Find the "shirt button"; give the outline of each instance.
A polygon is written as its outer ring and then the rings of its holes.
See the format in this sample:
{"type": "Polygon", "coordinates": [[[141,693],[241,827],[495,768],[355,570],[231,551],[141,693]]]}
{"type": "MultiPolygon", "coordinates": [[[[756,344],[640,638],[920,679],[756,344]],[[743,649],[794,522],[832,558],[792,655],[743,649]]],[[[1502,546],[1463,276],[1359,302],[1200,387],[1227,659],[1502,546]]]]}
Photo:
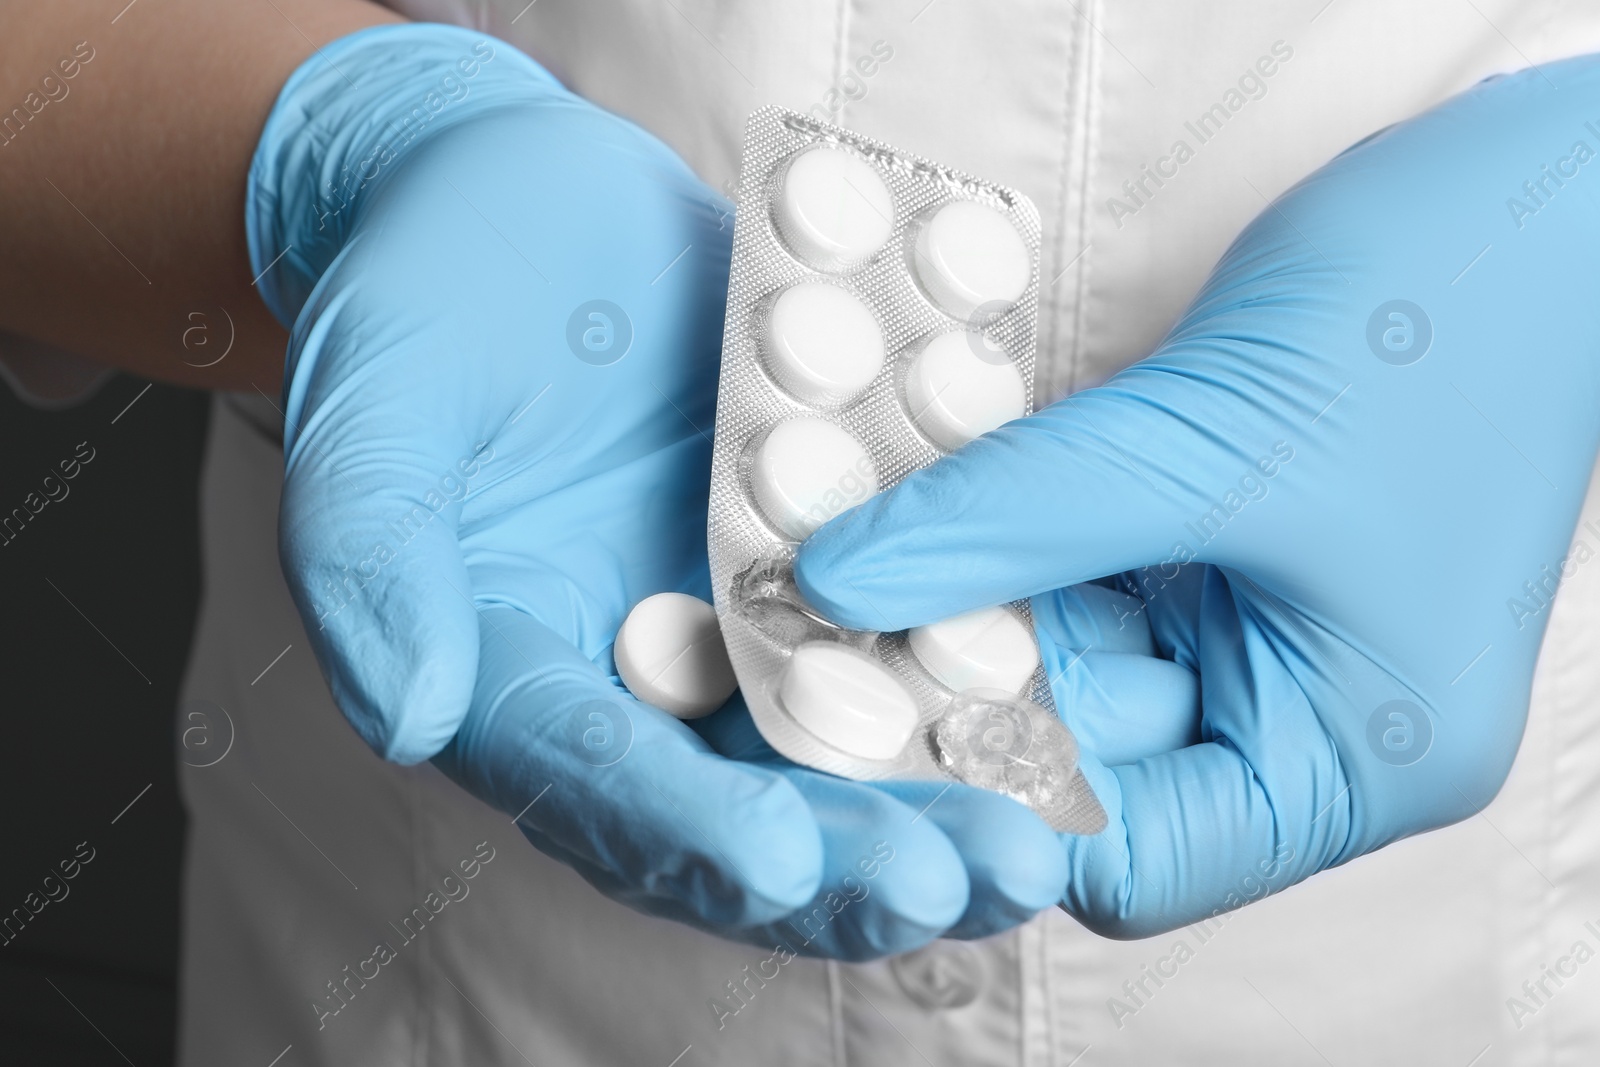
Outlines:
{"type": "Polygon", "coordinates": [[[908,997],[927,1010],[949,1010],[964,1007],[976,1000],[985,983],[985,970],[982,958],[978,951],[966,943],[957,941],[937,941],[919,950],[892,958],[889,966],[897,982],[908,997]]]}

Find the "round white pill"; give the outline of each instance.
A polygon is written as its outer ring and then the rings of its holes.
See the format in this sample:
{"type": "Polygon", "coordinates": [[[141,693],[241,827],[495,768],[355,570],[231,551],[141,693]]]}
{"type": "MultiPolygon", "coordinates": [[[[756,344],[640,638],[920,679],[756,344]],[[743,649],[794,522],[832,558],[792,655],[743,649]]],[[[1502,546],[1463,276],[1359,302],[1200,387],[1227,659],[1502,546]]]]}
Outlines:
{"type": "Polygon", "coordinates": [[[783,388],[801,400],[817,406],[835,406],[869,385],[885,360],[885,342],[878,322],[867,306],[850,291],[822,282],[805,282],[785,290],[774,303],[766,325],[768,369],[783,388]]]}
{"type": "Polygon", "coordinates": [[[1026,413],[1026,396],[1021,374],[1005,352],[979,331],[962,331],[938,335],[916,356],[907,373],[905,384],[906,402],[914,423],[933,441],[949,451],[1026,413]]]}
{"type": "Polygon", "coordinates": [[[903,749],[918,721],[918,707],[910,691],[891,670],[866,653],[833,642],[810,642],[795,649],[780,683],[779,696],[783,706],[796,721],[827,744],[860,758],[880,760],[892,759],[903,749]]]}
{"type": "Polygon", "coordinates": [[[1028,683],[1040,661],[1034,638],[1020,616],[1004,607],[989,607],[912,629],[908,633],[908,642],[917,658],[935,678],[956,692],[982,687],[1017,694],[1028,683]]]}
{"type": "Polygon", "coordinates": [[[1019,233],[1006,216],[994,209],[971,201],[959,200],[946,204],[920,226],[915,242],[914,266],[919,281],[935,303],[954,317],[966,319],[985,306],[997,314],[1022,295],[1031,275],[1030,254],[1019,233]]]}
{"type": "Polygon", "coordinates": [[[681,719],[700,718],[720,708],[736,690],[737,683],[713,606],[688,594],[665,592],[645,598],[632,609],[618,633],[613,650],[618,674],[634,696],[681,719]]]}
{"type": "Polygon", "coordinates": [[[821,270],[840,271],[859,264],[882,247],[892,230],[894,215],[893,199],[882,178],[867,162],[846,150],[818,144],[796,155],[786,167],[774,206],[775,225],[786,244],[800,259],[821,270]]]}
{"type": "Polygon", "coordinates": [[[786,537],[800,542],[833,517],[873,496],[879,489],[875,463],[861,443],[848,432],[818,417],[801,416],[790,418],[772,429],[756,450],[750,470],[751,487],[758,508],[786,537]]]}

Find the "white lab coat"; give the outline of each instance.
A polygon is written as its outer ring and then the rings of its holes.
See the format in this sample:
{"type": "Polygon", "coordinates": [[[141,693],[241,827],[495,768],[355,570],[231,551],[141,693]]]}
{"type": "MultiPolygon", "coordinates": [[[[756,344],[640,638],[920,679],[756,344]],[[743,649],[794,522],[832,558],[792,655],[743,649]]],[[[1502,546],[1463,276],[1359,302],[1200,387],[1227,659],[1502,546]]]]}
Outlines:
{"type": "MultiPolygon", "coordinates": [[[[1600,1047],[1600,857],[1600,566],[1580,568],[1562,587],[1540,661],[1528,731],[1507,787],[1482,815],[1361,859],[1234,915],[1208,940],[1189,930],[1129,944],[1097,939],[1058,911],[978,945],[944,943],[896,960],[859,965],[793,960],[720,1026],[710,1003],[769,955],[625,910],[526,845],[510,819],[466,796],[429,767],[398,769],[373,757],[335,711],[281,579],[273,542],[282,460],[274,411],[258,399],[218,398],[204,480],[205,600],[186,690],[182,785],[192,824],[185,876],[181,1063],[285,1064],[818,1065],[1442,1064],[1591,1064],[1600,1047]],[[449,892],[441,879],[465,860],[477,875],[449,892]]],[[[1045,220],[1039,399],[1092,384],[1152,348],[1229,240],[1272,197],[1354,140],[1502,70],[1600,48],[1600,11],[1574,4],[1473,0],[1206,3],[742,0],[406,0],[397,8],[483,27],[524,47],[581,93],[658,133],[713,185],[731,187],[746,114],[777,101],[1027,191],[1045,220]],[[1220,131],[1201,141],[1185,126],[1214,105],[1235,103],[1220,131]],[[1180,138],[1196,151],[1182,166],[1162,160],[1180,138]]],[[[1600,493],[1592,493],[1577,535],[1600,549],[1600,493]]]]}

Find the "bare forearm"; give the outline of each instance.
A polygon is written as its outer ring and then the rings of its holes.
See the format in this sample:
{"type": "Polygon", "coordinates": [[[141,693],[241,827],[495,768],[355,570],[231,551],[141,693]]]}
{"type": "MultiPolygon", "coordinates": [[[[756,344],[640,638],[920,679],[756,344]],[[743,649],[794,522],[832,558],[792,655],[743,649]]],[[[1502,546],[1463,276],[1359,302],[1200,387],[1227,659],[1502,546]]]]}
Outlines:
{"type": "Polygon", "coordinates": [[[397,19],[366,0],[134,0],[58,0],[12,14],[0,39],[0,328],[154,378],[204,387],[277,389],[286,337],[253,289],[243,224],[246,173],[261,126],[283,81],[320,45],[363,27],[397,19]],[[221,353],[230,333],[233,344],[224,360],[201,367],[221,353]]]}

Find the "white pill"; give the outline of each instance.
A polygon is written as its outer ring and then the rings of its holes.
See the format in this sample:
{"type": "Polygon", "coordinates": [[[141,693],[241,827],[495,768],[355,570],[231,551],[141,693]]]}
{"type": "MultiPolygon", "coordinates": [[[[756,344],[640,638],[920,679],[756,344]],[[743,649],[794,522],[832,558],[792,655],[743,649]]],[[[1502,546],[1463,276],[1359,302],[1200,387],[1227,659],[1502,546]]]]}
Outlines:
{"type": "Polygon", "coordinates": [[[775,225],[787,245],[800,259],[821,270],[840,271],[861,263],[882,247],[892,230],[894,214],[893,198],[881,177],[868,163],[847,151],[827,145],[816,145],[796,155],[786,168],[774,207],[775,225]]]}
{"type": "Polygon", "coordinates": [[[750,472],[751,486],[758,509],[788,538],[801,542],[831,518],[873,496],[878,490],[876,467],[869,453],[850,433],[822,419],[810,416],[790,418],[772,429],[755,452],[750,472]]]}
{"type": "Polygon", "coordinates": [[[885,359],[885,340],[876,318],[863,302],[844,288],[820,282],[807,282],[786,289],[774,303],[767,324],[767,362],[770,372],[782,387],[802,401],[819,406],[837,405],[867,386],[877,374],[885,359]]]}
{"type": "Polygon", "coordinates": [[[1026,288],[1031,274],[1030,254],[1019,233],[1006,216],[994,209],[971,201],[959,200],[946,204],[919,228],[915,243],[914,264],[918,279],[934,302],[954,317],[966,319],[986,304],[996,314],[1020,297],[1026,288]]]}
{"type": "Polygon", "coordinates": [[[1020,616],[1003,607],[989,607],[912,629],[908,633],[909,644],[917,658],[935,678],[956,692],[982,687],[1019,694],[1040,662],[1034,638],[1020,616]]]}
{"type": "Polygon", "coordinates": [[[779,696],[784,708],[801,725],[827,744],[862,759],[890,760],[902,750],[916,726],[919,715],[916,700],[901,680],[888,668],[868,654],[847,646],[829,642],[810,642],[795,649],[780,683],[779,696]]]}
{"type": "Polygon", "coordinates": [[[979,332],[962,331],[939,335],[926,345],[909,367],[905,383],[906,402],[914,422],[933,442],[951,450],[1026,413],[1026,395],[1020,372],[1004,351],[979,332]]]}
{"type": "Polygon", "coordinates": [[[618,674],[634,696],[681,719],[700,718],[720,708],[736,690],[737,683],[713,606],[688,594],[665,592],[648,597],[633,608],[618,633],[613,650],[618,674]]]}

